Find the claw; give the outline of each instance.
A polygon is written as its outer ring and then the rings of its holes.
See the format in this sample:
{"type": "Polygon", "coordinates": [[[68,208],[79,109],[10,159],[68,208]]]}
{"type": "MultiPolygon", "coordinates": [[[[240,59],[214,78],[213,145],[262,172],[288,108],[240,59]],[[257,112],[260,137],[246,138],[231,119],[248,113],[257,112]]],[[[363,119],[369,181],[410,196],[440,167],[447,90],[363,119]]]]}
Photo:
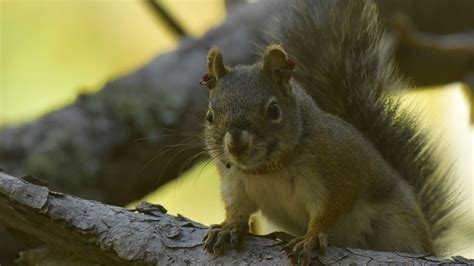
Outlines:
{"type": "Polygon", "coordinates": [[[299,254],[298,259],[299,264],[304,265],[309,265],[310,260],[309,257],[310,250],[303,249],[299,254]]]}
{"type": "Polygon", "coordinates": [[[294,248],[297,243],[299,243],[299,242],[304,240],[304,237],[299,237],[292,239],[288,244],[283,247],[283,251],[284,249],[286,253],[293,251],[294,248]]]}
{"type": "Polygon", "coordinates": [[[293,248],[293,252],[297,253],[298,254],[302,252],[304,248],[305,241],[303,241],[305,240],[301,241],[297,243],[296,244],[293,248]]]}
{"type": "Polygon", "coordinates": [[[242,236],[242,230],[239,229],[241,228],[235,228],[230,231],[230,241],[233,248],[237,248],[239,246],[242,236]]]}
{"type": "Polygon", "coordinates": [[[321,253],[324,254],[326,253],[328,246],[328,242],[327,235],[323,234],[324,233],[320,233],[319,236],[319,245],[321,253]]]}
{"type": "MultiPolygon", "coordinates": [[[[283,249],[287,255],[292,265],[309,265],[310,261],[310,255],[312,251],[319,247],[319,243],[328,243],[323,239],[319,239],[319,237],[298,237],[290,241],[287,245],[283,247],[283,249]]],[[[320,235],[321,238],[324,235],[320,235]]]]}
{"type": "Polygon", "coordinates": [[[233,248],[237,248],[241,240],[242,236],[245,232],[244,227],[240,227],[221,225],[211,225],[208,232],[203,238],[204,248],[206,250],[210,253],[217,255],[222,255],[225,251],[226,243],[230,243],[233,248]]]}
{"type": "Polygon", "coordinates": [[[298,261],[294,253],[290,252],[290,254],[288,254],[288,257],[290,261],[291,265],[297,265],[298,263],[298,261]]]}
{"type": "Polygon", "coordinates": [[[229,236],[229,231],[224,231],[224,230],[217,233],[217,240],[214,244],[213,249],[213,253],[217,255],[219,255],[223,253],[223,250],[225,242],[228,240],[229,236]]]}

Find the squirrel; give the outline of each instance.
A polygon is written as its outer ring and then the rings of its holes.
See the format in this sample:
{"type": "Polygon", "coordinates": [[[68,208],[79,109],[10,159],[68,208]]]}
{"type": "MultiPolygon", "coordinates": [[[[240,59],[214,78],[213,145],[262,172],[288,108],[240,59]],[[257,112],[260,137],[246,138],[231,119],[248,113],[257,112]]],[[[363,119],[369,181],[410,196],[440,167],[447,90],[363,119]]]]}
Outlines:
{"type": "Polygon", "coordinates": [[[214,254],[223,254],[228,243],[236,249],[245,234],[249,232],[249,217],[259,209],[268,220],[296,237],[285,246],[288,256],[298,262],[305,262],[312,250],[324,248],[328,245],[386,251],[396,251],[420,254],[442,254],[444,248],[438,241],[455,222],[457,202],[453,196],[454,186],[450,178],[453,173],[439,171],[435,149],[418,125],[418,118],[400,109],[400,102],[392,95],[408,87],[407,83],[397,72],[383,42],[383,30],[379,22],[376,6],[371,0],[297,0],[277,3],[266,34],[266,47],[259,61],[251,65],[226,66],[218,47],[209,50],[206,73],[201,83],[209,88],[209,105],[205,119],[204,140],[207,151],[216,162],[221,182],[221,190],[227,218],[220,224],[211,226],[203,241],[204,248],[214,254]]]}

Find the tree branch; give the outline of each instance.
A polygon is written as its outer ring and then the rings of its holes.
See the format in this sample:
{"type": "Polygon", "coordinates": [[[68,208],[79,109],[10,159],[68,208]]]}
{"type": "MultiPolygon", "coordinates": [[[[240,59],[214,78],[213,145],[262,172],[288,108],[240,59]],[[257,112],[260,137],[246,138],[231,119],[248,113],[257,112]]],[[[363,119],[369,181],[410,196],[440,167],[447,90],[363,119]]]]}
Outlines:
{"type": "Polygon", "coordinates": [[[403,14],[399,14],[394,19],[394,29],[400,34],[400,41],[417,49],[429,49],[444,53],[450,53],[454,55],[460,54],[459,55],[474,59],[474,30],[459,33],[440,35],[433,34],[421,31],[414,26],[410,18],[403,14]]]}
{"type": "MultiPolygon", "coordinates": [[[[285,255],[281,253],[282,242],[265,237],[247,236],[239,251],[231,250],[224,256],[211,256],[202,249],[201,240],[208,228],[182,216],[178,217],[167,215],[163,207],[150,204],[142,204],[133,211],[51,191],[47,187],[35,185],[0,171],[0,223],[4,226],[40,241],[40,247],[23,253],[18,262],[34,264],[41,262],[84,263],[153,265],[170,264],[235,264],[243,262],[247,264],[284,264],[288,263],[285,255]],[[55,254],[50,256],[44,254],[55,254]]],[[[345,248],[330,248],[324,256],[314,252],[313,261],[321,263],[406,263],[410,264],[427,263],[454,262],[445,259],[428,256],[419,256],[399,253],[379,252],[345,248]]],[[[474,261],[456,257],[456,262],[473,263],[474,261]]]]}

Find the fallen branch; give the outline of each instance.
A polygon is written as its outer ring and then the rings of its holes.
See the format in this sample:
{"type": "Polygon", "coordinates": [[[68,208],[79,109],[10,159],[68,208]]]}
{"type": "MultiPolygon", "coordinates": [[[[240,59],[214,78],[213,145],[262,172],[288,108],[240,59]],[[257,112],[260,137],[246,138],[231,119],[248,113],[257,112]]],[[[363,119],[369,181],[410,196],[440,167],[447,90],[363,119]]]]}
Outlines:
{"type": "MultiPolygon", "coordinates": [[[[166,210],[161,206],[149,204],[142,204],[133,210],[103,204],[96,201],[87,200],[51,191],[47,187],[36,185],[4,173],[0,171],[0,224],[8,229],[13,230],[41,242],[38,248],[22,253],[18,262],[30,264],[61,262],[66,263],[98,263],[110,265],[125,264],[147,265],[182,264],[287,264],[287,257],[280,251],[282,242],[266,237],[248,236],[243,242],[240,251],[230,251],[224,256],[211,256],[202,249],[201,240],[207,229],[205,226],[181,216],[176,217],[166,214],[166,210]]],[[[428,256],[419,256],[401,253],[378,252],[344,248],[330,248],[324,256],[315,252],[313,258],[314,262],[327,263],[355,263],[359,264],[374,263],[445,263],[454,261],[428,256]]],[[[453,259],[458,263],[474,263],[474,261],[458,257],[453,259]]]]}

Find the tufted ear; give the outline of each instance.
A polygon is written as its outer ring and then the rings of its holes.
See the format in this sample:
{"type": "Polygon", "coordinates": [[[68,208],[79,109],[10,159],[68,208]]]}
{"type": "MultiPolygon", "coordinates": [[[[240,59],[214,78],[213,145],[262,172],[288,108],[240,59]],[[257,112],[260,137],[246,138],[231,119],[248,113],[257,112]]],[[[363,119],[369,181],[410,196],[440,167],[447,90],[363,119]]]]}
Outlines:
{"type": "Polygon", "coordinates": [[[221,54],[219,48],[215,47],[214,47],[212,48],[211,48],[208,54],[207,61],[208,71],[207,69],[207,74],[204,75],[200,83],[201,85],[205,85],[210,89],[212,88],[215,83],[215,81],[223,77],[227,72],[227,70],[224,64],[222,55],[221,54]]]}
{"type": "Polygon", "coordinates": [[[208,54],[208,74],[213,77],[217,79],[219,79],[223,77],[227,72],[227,70],[224,65],[223,58],[218,47],[212,47],[208,54]]]}
{"type": "Polygon", "coordinates": [[[267,47],[262,58],[263,70],[270,74],[279,80],[288,81],[291,77],[291,75],[295,67],[295,63],[292,61],[287,59],[287,55],[283,48],[279,45],[273,44],[267,47]]]}

